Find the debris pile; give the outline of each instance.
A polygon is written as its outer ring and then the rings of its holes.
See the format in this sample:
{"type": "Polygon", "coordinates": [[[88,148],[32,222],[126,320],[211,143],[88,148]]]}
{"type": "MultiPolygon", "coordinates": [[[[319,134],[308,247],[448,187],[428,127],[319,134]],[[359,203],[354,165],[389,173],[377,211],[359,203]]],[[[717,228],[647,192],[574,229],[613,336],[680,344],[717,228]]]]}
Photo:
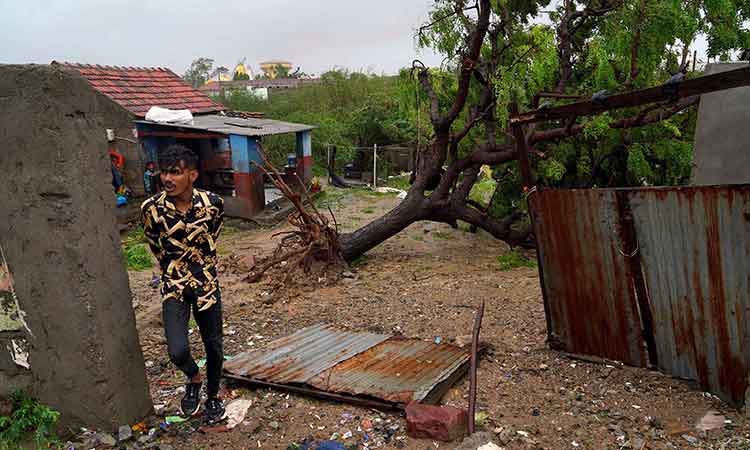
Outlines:
{"type": "Polygon", "coordinates": [[[297,192],[288,185],[275,167],[267,159],[261,150],[264,162],[263,166],[253,163],[268,176],[274,184],[295,207],[295,211],[288,218],[289,223],[293,226],[293,230],[279,232],[273,236],[283,236],[278,246],[272,255],[254,264],[245,281],[252,283],[259,281],[265,272],[274,267],[283,267],[284,276],[281,281],[277,284],[277,288],[288,286],[290,280],[297,269],[301,269],[308,275],[314,266],[323,264],[322,272],[333,266],[341,266],[343,262],[340,245],[338,228],[333,213],[329,210],[333,223],[332,227],[329,219],[318,211],[303,184],[299,182],[301,192],[297,192]]]}

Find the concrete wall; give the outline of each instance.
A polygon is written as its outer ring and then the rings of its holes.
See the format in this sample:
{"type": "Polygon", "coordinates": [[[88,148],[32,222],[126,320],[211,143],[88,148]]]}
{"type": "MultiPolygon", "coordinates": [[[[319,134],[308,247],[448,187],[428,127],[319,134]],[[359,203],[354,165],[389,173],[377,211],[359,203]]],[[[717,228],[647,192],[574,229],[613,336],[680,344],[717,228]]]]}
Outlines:
{"type": "MultiPolygon", "coordinates": [[[[697,120],[695,139],[694,164],[692,178],[692,183],[698,185],[729,184],[750,183],[750,154],[747,150],[748,132],[750,128],[750,88],[742,87],[702,95],[697,120]]],[[[748,66],[747,61],[738,63],[724,63],[708,64],[705,75],[718,73],[748,66]]]]}
{"type": "Polygon", "coordinates": [[[0,395],[5,395],[14,384],[27,387],[33,395],[62,413],[63,425],[74,427],[82,425],[109,428],[134,421],[148,413],[151,407],[143,360],[137,336],[129,286],[115,223],[105,128],[110,126],[101,118],[118,115],[119,106],[91,89],[83,78],[47,66],[0,65],[0,170],[3,180],[0,184],[0,244],[4,252],[20,307],[32,334],[25,331],[0,332],[0,395]],[[30,370],[23,369],[11,360],[6,348],[11,338],[24,339],[28,347],[30,370]]]}

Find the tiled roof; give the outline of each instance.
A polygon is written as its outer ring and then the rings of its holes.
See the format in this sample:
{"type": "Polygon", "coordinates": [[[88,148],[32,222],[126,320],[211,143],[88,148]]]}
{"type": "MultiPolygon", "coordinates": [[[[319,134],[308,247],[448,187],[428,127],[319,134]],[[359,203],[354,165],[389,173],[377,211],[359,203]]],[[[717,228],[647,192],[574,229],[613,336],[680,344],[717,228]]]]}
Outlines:
{"type": "Polygon", "coordinates": [[[224,109],[222,105],[212,100],[205,94],[193,88],[172,71],[166,68],[125,67],[76,64],[72,63],[58,63],[53,60],[52,64],[71,70],[77,70],[94,88],[139,117],[144,117],[147,111],[153,106],[158,106],[171,109],[188,109],[194,114],[218,112],[224,109]]]}

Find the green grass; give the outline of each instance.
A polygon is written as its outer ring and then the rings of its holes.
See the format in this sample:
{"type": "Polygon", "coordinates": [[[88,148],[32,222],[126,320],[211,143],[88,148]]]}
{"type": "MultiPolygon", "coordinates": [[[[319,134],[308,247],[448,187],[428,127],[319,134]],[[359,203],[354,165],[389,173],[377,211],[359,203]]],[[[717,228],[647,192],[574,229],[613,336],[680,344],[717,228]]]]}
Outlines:
{"type": "Polygon", "coordinates": [[[319,193],[313,202],[314,202],[316,208],[326,210],[328,206],[332,209],[336,209],[339,205],[341,201],[346,195],[346,189],[342,189],[330,187],[327,187],[319,193]]]}
{"type": "Polygon", "coordinates": [[[151,256],[143,230],[142,226],[138,225],[127,232],[125,236],[122,240],[122,248],[126,263],[128,269],[139,271],[148,269],[153,267],[151,256]]]}
{"type": "Polygon", "coordinates": [[[410,175],[403,175],[401,176],[395,176],[391,178],[388,178],[386,182],[386,186],[395,188],[407,191],[410,187],[409,181],[410,175]]]}
{"type": "Polygon", "coordinates": [[[352,267],[356,267],[365,265],[370,259],[369,255],[364,254],[359,256],[350,262],[349,265],[352,267]]]}
{"type": "Polygon", "coordinates": [[[11,395],[12,411],[10,416],[0,416],[0,450],[23,449],[22,443],[32,441],[37,449],[60,448],[60,442],[54,433],[54,428],[59,418],[59,413],[33,399],[21,391],[16,391],[11,395]]]}
{"type": "Polygon", "coordinates": [[[412,235],[411,237],[415,240],[422,242],[425,240],[423,236],[421,235],[412,235]]]}
{"type": "Polygon", "coordinates": [[[502,271],[506,271],[521,267],[525,267],[532,268],[536,267],[536,262],[532,260],[527,258],[515,249],[505,254],[498,256],[499,270],[502,271]]]}
{"type": "Polygon", "coordinates": [[[436,231],[432,233],[432,234],[435,239],[450,240],[454,239],[454,236],[450,233],[448,232],[436,231]]]}
{"type": "Polygon", "coordinates": [[[373,207],[368,207],[361,210],[361,212],[365,214],[371,214],[375,212],[375,208],[373,207]]]}
{"type": "Polygon", "coordinates": [[[397,193],[391,192],[379,192],[364,188],[355,188],[350,190],[353,194],[362,198],[376,198],[393,197],[397,195],[397,193]]]}
{"type": "Polygon", "coordinates": [[[221,229],[220,234],[220,238],[223,237],[228,237],[233,235],[239,232],[241,230],[237,228],[229,225],[224,225],[221,229]]]}
{"type": "Polygon", "coordinates": [[[128,269],[138,271],[149,269],[153,267],[150,250],[146,244],[132,244],[134,245],[125,246],[124,253],[128,269]]]}
{"type": "Polygon", "coordinates": [[[123,245],[127,246],[128,245],[143,243],[145,244],[147,242],[145,237],[144,232],[142,225],[138,225],[127,231],[127,232],[122,240],[123,245]]]}

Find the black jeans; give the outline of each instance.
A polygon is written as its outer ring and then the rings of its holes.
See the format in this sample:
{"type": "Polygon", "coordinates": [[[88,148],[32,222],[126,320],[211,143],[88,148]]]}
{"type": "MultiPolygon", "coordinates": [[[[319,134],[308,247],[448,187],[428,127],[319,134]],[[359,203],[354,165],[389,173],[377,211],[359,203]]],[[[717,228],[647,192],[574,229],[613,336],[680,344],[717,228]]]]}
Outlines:
{"type": "Polygon", "coordinates": [[[182,302],[173,299],[163,300],[163,322],[170,360],[190,379],[199,373],[199,368],[191,355],[188,338],[188,326],[191,307],[202,338],[206,352],[207,366],[207,392],[208,396],[214,396],[218,393],[223,361],[222,305],[220,299],[205,311],[199,311],[196,302],[194,295],[185,295],[182,302]]]}

